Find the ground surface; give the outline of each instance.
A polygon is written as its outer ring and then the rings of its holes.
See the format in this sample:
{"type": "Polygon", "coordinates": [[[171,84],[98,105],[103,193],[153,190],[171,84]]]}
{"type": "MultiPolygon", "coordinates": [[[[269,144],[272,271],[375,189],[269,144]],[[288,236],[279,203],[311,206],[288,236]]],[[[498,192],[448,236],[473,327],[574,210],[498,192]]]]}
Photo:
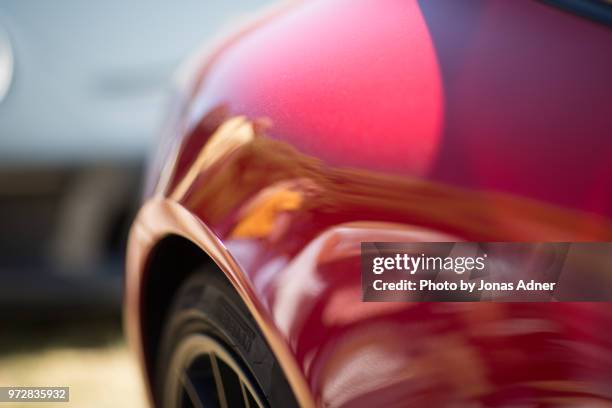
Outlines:
{"type": "MultiPolygon", "coordinates": [[[[81,407],[132,407],[137,408],[146,406],[139,374],[134,357],[129,353],[121,332],[121,326],[117,318],[101,320],[87,320],[57,323],[52,322],[33,322],[17,325],[5,325],[0,332],[0,386],[70,386],[70,403],[44,403],[45,408],[60,407],[64,408],[81,407]]],[[[0,403],[0,407],[39,407],[41,403],[0,403]]]]}

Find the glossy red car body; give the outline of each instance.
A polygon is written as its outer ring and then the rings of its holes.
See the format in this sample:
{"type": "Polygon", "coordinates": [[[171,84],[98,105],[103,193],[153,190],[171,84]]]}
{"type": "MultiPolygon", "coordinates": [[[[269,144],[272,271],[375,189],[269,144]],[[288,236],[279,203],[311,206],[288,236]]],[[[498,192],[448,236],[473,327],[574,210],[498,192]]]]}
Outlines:
{"type": "Polygon", "coordinates": [[[128,256],[127,315],[132,342],[147,362],[151,359],[145,322],[150,320],[151,301],[144,292],[150,277],[151,258],[167,237],[179,235],[197,246],[219,266],[245,301],[276,354],[302,406],[612,406],[612,309],[605,303],[506,304],[498,303],[361,303],[359,251],[361,241],[608,241],[612,239],[612,31],[608,27],[535,1],[314,0],[288,7],[240,34],[201,64],[162,143],[150,176],[154,186],[133,227],[128,256]]]}

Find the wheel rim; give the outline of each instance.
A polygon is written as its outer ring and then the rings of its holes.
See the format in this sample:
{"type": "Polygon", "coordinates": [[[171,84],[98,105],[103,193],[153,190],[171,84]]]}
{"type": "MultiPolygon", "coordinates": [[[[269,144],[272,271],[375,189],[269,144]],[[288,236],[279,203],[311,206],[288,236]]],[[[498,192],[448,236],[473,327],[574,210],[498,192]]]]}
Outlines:
{"type": "Polygon", "coordinates": [[[166,382],[165,407],[180,408],[226,408],[240,407],[253,408],[266,406],[257,386],[250,379],[251,375],[244,370],[238,362],[223,345],[211,337],[201,334],[193,334],[182,340],[172,357],[170,364],[170,373],[166,382]]]}

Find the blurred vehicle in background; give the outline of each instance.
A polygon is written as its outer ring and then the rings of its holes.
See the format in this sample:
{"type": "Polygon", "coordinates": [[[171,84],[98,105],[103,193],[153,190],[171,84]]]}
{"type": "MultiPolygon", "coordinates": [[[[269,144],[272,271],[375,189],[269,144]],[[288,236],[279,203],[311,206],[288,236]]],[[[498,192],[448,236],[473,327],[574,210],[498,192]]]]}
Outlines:
{"type": "Polygon", "coordinates": [[[527,242],[608,241],[612,239],[611,131],[612,46],[612,4],[600,1],[426,1],[314,0],[298,3],[265,18],[230,39],[210,57],[202,56],[190,75],[149,172],[146,196],[129,239],[126,314],[132,346],[140,353],[152,400],[160,407],[291,407],[497,407],[610,406],[612,402],[612,311],[607,303],[415,303],[409,293],[402,302],[362,302],[360,242],[527,242]]]}
{"type": "Polygon", "coordinates": [[[0,281],[0,312],[9,315],[16,309],[30,308],[38,313],[49,309],[41,306],[60,306],[79,311],[81,306],[116,309],[120,302],[124,249],[127,229],[140,193],[138,183],[149,143],[156,134],[167,96],[171,76],[179,61],[232,18],[260,5],[263,1],[236,0],[219,3],[198,0],[156,1],[5,0],[0,3],[0,281]]]}

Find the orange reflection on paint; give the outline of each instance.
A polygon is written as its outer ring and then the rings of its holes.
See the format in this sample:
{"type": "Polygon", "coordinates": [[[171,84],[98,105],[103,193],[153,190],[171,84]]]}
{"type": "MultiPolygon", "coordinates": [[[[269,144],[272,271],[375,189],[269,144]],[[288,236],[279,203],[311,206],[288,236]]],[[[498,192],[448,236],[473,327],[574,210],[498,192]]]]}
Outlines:
{"type": "Polygon", "coordinates": [[[242,212],[239,223],[236,226],[231,234],[231,238],[260,238],[268,236],[277,225],[281,222],[281,218],[289,212],[299,209],[304,200],[303,194],[299,191],[292,190],[288,183],[281,183],[281,185],[273,186],[264,190],[251,201],[242,212]]]}

